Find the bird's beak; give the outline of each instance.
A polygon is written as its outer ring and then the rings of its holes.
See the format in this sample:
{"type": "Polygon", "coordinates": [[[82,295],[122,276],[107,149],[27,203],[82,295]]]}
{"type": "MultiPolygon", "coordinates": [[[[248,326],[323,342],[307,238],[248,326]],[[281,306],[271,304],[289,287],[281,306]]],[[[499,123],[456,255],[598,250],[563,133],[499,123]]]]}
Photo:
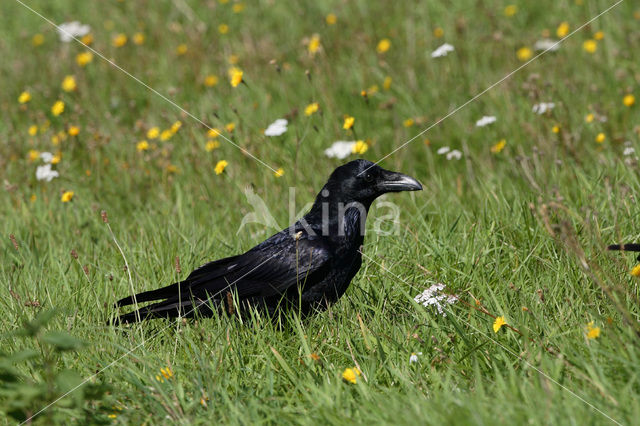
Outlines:
{"type": "Polygon", "coordinates": [[[422,185],[415,179],[409,176],[400,173],[387,171],[384,175],[383,180],[378,185],[381,191],[386,192],[416,191],[423,189],[422,185]]]}

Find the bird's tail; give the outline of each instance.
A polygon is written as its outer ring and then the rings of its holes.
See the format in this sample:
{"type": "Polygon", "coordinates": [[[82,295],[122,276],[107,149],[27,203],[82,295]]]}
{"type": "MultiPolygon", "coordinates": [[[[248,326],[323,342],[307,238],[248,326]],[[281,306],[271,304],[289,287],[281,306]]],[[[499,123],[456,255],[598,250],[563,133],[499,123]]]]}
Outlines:
{"type": "MultiPolygon", "coordinates": [[[[616,244],[614,245],[610,245],[606,248],[609,250],[621,251],[640,252],[640,244],[616,244]]],[[[640,261],[640,254],[637,258],[638,261],[640,261]]]]}
{"type": "Polygon", "coordinates": [[[154,318],[174,318],[181,317],[190,318],[197,315],[208,316],[212,316],[213,310],[210,303],[215,303],[215,301],[193,300],[179,300],[175,298],[169,300],[153,304],[119,316],[115,322],[117,324],[132,323],[154,318]]]}

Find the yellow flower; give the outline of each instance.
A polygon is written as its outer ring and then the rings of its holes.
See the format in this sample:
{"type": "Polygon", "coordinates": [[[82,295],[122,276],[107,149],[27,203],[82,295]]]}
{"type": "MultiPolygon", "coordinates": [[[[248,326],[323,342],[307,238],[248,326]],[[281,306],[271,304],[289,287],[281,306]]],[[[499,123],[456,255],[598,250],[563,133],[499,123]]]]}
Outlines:
{"type": "Polygon", "coordinates": [[[624,96],[623,100],[623,104],[628,107],[630,107],[634,105],[635,103],[635,98],[633,94],[628,94],[624,96]]]}
{"type": "Polygon", "coordinates": [[[59,100],[55,102],[51,108],[51,111],[54,116],[58,116],[64,112],[65,106],[64,102],[60,100],[59,100]]]}
{"type": "Polygon", "coordinates": [[[235,13],[239,13],[243,11],[245,7],[246,6],[242,3],[235,3],[232,8],[233,12],[235,13]]]}
{"type": "Polygon", "coordinates": [[[556,134],[558,134],[560,131],[560,126],[558,125],[554,125],[552,128],[552,132],[556,134]]]}
{"type": "Polygon", "coordinates": [[[284,174],[284,169],[282,168],[278,168],[274,173],[275,177],[282,177],[284,174]]]}
{"type": "Polygon", "coordinates": [[[500,316],[496,318],[493,324],[493,329],[496,334],[500,329],[503,326],[507,324],[505,320],[504,316],[500,316]]]}
{"type": "Polygon", "coordinates": [[[204,85],[207,87],[213,87],[218,84],[218,77],[214,75],[207,75],[204,80],[204,85]]]}
{"type": "Polygon", "coordinates": [[[351,368],[346,368],[342,374],[342,378],[347,382],[354,384],[356,384],[358,375],[359,376],[361,376],[361,373],[359,369],[355,367],[351,368]]]}
{"type": "Polygon", "coordinates": [[[234,67],[229,70],[230,79],[230,83],[232,87],[236,87],[241,83],[243,82],[243,71],[236,67],[234,67]]]}
{"type": "Polygon", "coordinates": [[[595,40],[589,39],[583,42],[583,48],[586,52],[590,53],[592,53],[596,52],[597,48],[597,43],[595,40]]]}
{"type": "Polygon", "coordinates": [[[18,101],[20,104],[24,104],[30,101],[31,99],[32,98],[30,93],[26,91],[24,91],[19,95],[18,100],[18,101]]]}
{"type": "Polygon", "coordinates": [[[172,371],[168,366],[165,370],[165,368],[161,368],[161,373],[164,377],[166,379],[170,379],[174,375],[172,371]]]}
{"type": "Polygon", "coordinates": [[[42,45],[44,42],[44,37],[43,35],[38,33],[39,34],[35,34],[32,38],[32,42],[33,46],[37,46],[35,47],[42,45]]]}
{"type": "Polygon", "coordinates": [[[160,140],[163,141],[169,140],[173,135],[173,132],[170,130],[172,129],[164,129],[160,134],[160,140]]]}
{"type": "Polygon", "coordinates": [[[68,130],[68,134],[71,136],[77,136],[79,133],[79,127],[71,125],[68,130]]]}
{"type": "Polygon", "coordinates": [[[336,14],[330,13],[326,16],[326,22],[328,25],[332,25],[336,24],[337,20],[336,14]]]}
{"type": "Polygon", "coordinates": [[[71,75],[67,75],[63,80],[61,85],[63,90],[67,92],[71,92],[75,90],[76,90],[77,86],[75,78],[71,75]]]}
{"type": "Polygon", "coordinates": [[[167,172],[170,173],[178,173],[179,171],[179,170],[176,165],[170,164],[167,167],[167,172]]]}
{"type": "Polygon", "coordinates": [[[76,62],[79,66],[83,67],[85,66],[92,61],[93,57],[93,53],[89,51],[85,51],[87,52],[82,52],[76,55],[76,62]]]}
{"type": "Polygon", "coordinates": [[[319,35],[315,34],[310,38],[308,45],[308,50],[309,52],[312,56],[316,54],[321,47],[320,39],[319,35]]]}
{"type": "Polygon", "coordinates": [[[598,40],[602,40],[604,38],[604,34],[603,31],[599,31],[594,34],[594,39],[600,41],[598,40]]]}
{"type": "Polygon", "coordinates": [[[385,38],[378,42],[376,49],[378,53],[383,53],[387,52],[390,48],[391,46],[391,42],[389,39],[385,38]]]}
{"type": "Polygon", "coordinates": [[[83,44],[86,45],[90,45],[92,44],[94,39],[92,33],[91,35],[90,33],[85,35],[80,39],[83,44]]]}
{"type": "Polygon", "coordinates": [[[598,143],[602,143],[606,140],[606,136],[603,132],[599,133],[598,134],[596,137],[596,142],[598,143]]]}
{"type": "Polygon", "coordinates": [[[219,148],[220,144],[217,140],[208,140],[205,146],[205,150],[208,152],[210,152],[218,148],[219,148]]]}
{"type": "Polygon", "coordinates": [[[127,42],[127,37],[124,33],[120,33],[115,36],[114,36],[112,40],[112,44],[113,46],[118,48],[124,46],[127,42]]]}
{"type": "Polygon", "coordinates": [[[589,113],[585,118],[586,123],[590,123],[593,122],[595,117],[593,113],[589,113]]]}
{"type": "Polygon", "coordinates": [[[433,33],[434,37],[439,38],[443,37],[444,33],[444,30],[440,27],[436,27],[433,31],[433,33]]]}
{"type": "Polygon", "coordinates": [[[590,321],[587,325],[587,338],[590,339],[595,339],[599,337],[600,335],[600,331],[601,331],[599,327],[594,327],[594,321],[590,321]]]}
{"type": "Polygon", "coordinates": [[[38,129],[37,125],[31,125],[28,129],[28,134],[31,136],[35,136],[37,133],[38,129]]]}
{"type": "Polygon", "coordinates": [[[180,44],[176,49],[176,54],[180,56],[186,54],[188,50],[188,46],[185,44],[180,44]]]}
{"type": "Polygon", "coordinates": [[[170,129],[170,130],[174,135],[180,129],[182,125],[181,121],[175,121],[172,125],[170,129]]]}
{"type": "Polygon", "coordinates": [[[37,196],[34,194],[33,193],[30,197],[30,200],[32,203],[36,201],[37,200],[37,196]]]}
{"type": "Polygon", "coordinates": [[[640,264],[638,264],[630,272],[632,276],[639,277],[640,275],[640,264]]]}
{"type": "Polygon", "coordinates": [[[214,169],[214,172],[218,175],[222,174],[226,167],[227,167],[228,163],[226,160],[222,160],[218,161],[214,169]]]}
{"type": "Polygon", "coordinates": [[[505,7],[504,11],[504,15],[508,17],[512,17],[513,16],[517,13],[518,9],[516,5],[509,5],[505,7]]]}
{"type": "Polygon", "coordinates": [[[366,91],[367,94],[370,95],[377,93],[379,89],[378,85],[371,85],[366,91]]]}
{"type": "Polygon", "coordinates": [[[66,191],[62,194],[61,199],[61,201],[64,203],[70,202],[73,198],[74,196],[74,192],[72,191],[66,191]]]}
{"type": "Polygon", "coordinates": [[[54,146],[58,146],[60,143],[60,137],[58,135],[54,135],[51,137],[51,141],[54,146]]]}
{"type": "Polygon", "coordinates": [[[415,123],[414,119],[413,118],[409,118],[403,121],[403,126],[406,127],[410,127],[414,125],[415,123]]]}
{"type": "Polygon", "coordinates": [[[310,116],[316,112],[317,112],[319,108],[319,104],[316,102],[310,104],[305,107],[305,114],[306,116],[310,116]]]}
{"type": "Polygon", "coordinates": [[[229,133],[233,132],[235,130],[236,124],[232,122],[228,123],[225,126],[226,131],[229,133]]]}
{"type": "Polygon", "coordinates": [[[142,152],[140,151],[145,151],[149,149],[149,143],[145,140],[141,140],[143,141],[139,141],[136,146],[137,151],[142,152]]]}
{"type": "Polygon", "coordinates": [[[160,134],[160,131],[158,127],[151,127],[147,132],[147,138],[152,140],[157,138],[160,134]]]}
{"type": "Polygon", "coordinates": [[[347,115],[346,115],[344,119],[343,129],[347,130],[352,128],[354,124],[355,120],[355,118],[351,116],[347,115]]]}
{"type": "Polygon", "coordinates": [[[516,54],[519,60],[524,62],[531,58],[533,54],[532,50],[528,47],[521,47],[521,48],[517,50],[516,54]]]}
{"type": "Polygon", "coordinates": [[[392,82],[392,78],[390,76],[386,76],[383,82],[383,89],[385,90],[389,90],[391,86],[392,82]]]}
{"type": "Polygon", "coordinates": [[[565,37],[569,32],[570,27],[568,22],[564,21],[558,27],[556,31],[557,37],[561,38],[565,37]]]}
{"type": "Polygon", "coordinates": [[[140,45],[144,44],[145,40],[145,35],[141,32],[136,32],[132,37],[133,44],[140,45]]]}
{"type": "Polygon", "coordinates": [[[506,145],[506,139],[502,139],[494,145],[490,149],[492,153],[499,153],[503,150],[506,145]]]}
{"type": "Polygon", "coordinates": [[[210,128],[207,133],[208,137],[213,138],[214,138],[218,137],[221,133],[221,131],[217,128],[210,128]]]}
{"type": "Polygon", "coordinates": [[[364,154],[368,149],[368,144],[361,140],[359,140],[353,145],[352,149],[352,153],[355,154],[364,154]]]}
{"type": "Polygon", "coordinates": [[[40,156],[40,155],[39,151],[31,149],[28,153],[28,157],[29,161],[36,161],[40,156]]]}
{"type": "Polygon", "coordinates": [[[56,164],[60,163],[61,159],[61,155],[62,154],[58,153],[54,155],[51,160],[51,164],[55,165],[56,164]]]}
{"type": "Polygon", "coordinates": [[[218,26],[218,30],[220,34],[227,34],[229,30],[229,26],[226,24],[221,24],[218,26]]]}

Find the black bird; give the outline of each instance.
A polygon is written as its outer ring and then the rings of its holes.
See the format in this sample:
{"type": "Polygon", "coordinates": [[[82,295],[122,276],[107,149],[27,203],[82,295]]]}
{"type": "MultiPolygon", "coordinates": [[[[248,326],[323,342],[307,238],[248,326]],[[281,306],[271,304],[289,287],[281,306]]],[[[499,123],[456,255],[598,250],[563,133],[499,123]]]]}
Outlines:
{"type": "Polygon", "coordinates": [[[361,265],[361,248],[364,238],[366,216],[373,201],[383,193],[422,190],[421,184],[413,178],[403,174],[386,170],[369,161],[359,159],[350,162],[335,169],[317,197],[309,212],[294,224],[269,238],[245,253],[207,263],[195,270],[183,281],[158,289],[141,293],[118,300],[117,307],[152,301],[161,301],[120,316],[120,322],[134,322],[149,318],[174,317],[211,316],[216,310],[225,309],[231,314],[254,306],[272,315],[282,309],[297,309],[303,316],[324,309],[342,296],[361,265]]]}
{"type": "MultiPolygon", "coordinates": [[[[608,250],[619,251],[621,251],[640,252],[640,244],[614,244],[616,245],[611,245],[607,247],[608,250]]],[[[637,258],[638,261],[640,261],[640,254],[637,258]]]]}

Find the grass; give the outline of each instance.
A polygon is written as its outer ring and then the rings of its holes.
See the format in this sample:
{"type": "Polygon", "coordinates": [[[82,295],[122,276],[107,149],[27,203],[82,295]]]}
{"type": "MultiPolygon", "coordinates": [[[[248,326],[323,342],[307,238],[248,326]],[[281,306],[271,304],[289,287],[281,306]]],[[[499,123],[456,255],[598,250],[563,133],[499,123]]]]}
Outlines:
{"type": "MultiPolygon", "coordinates": [[[[111,304],[120,297],[173,282],[201,263],[247,250],[274,230],[252,223],[236,233],[244,216],[252,211],[243,189],[251,185],[283,228],[289,220],[289,187],[296,187],[296,213],[310,201],[339,162],[322,154],[333,141],[363,139],[370,145],[363,158],[377,160],[522,64],[515,52],[532,46],[545,30],[552,38],[563,20],[574,30],[614,2],[518,2],[515,16],[504,16],[505,2],[374,2],[370,1],[250,2],[237,14],[233,2],[197,1],[117,2],[26,1],[28,5],[57,23],[75,20],[91,25],[92,47],[212,127],[236,126],[226,136],[273,168],[285,169],[281,178],[219,137],[220,148],[206,152],[207,129],[97,56],[84,68],[74,62],[83,46],[61,43],[53,27],[15,1],[7,0],[0,17],[1,89],[0,154],[3,188],[0,192],[0,261],[2,352],[16,354],[33,343],[43,358],[13,366],[27,384],[51,383],[45,397],[24,398],[26,414],[33,415],[79,381],[56,382],[57,371],[70,370],[110,389],[99,398],[79,389],[32,420],[39,423],[97,422],[136,423],[392,423],[463,424],[564,423],[577,424],[632,423],[639,415],[638,280],[630,275],[633,257],[603,251],[607,243],[640,240],[637,223],[638,161],[623,149],[639,146],[640,105],[623,106],[624,94],[639,94],[640,10],[628,0],[455,114],[384,161],[382,166],[416,176],[426,190],[386,197],[401,208],[397,235],[367,234],[363,267],[344,296],[331,310],[303,321],[292,316],[283,330],[258,319],[248,325],[225,317],[182,322],[154,321],[124,330],[104,325],[117,314],[111,304]],[[15,336],[24,323],[52,308],[56,313],[45,329],[65,331],[85,344],[53,358],[44,340],[15,336]],[[438,281],[461,298],[443,317],[413,302],[414,295],[438,281]],[[60,152],[59,177],[48,183],[37,181],[29,150],[60,152]],[[151,150],[137,152],[136,145],[153,125],[165,130],[178,119],[183,125],[168,141],[150,140],[151,150]],[[266,138],[261,131],[281,116],[290,119],[289,130],[278,138],[266,138]],[[247,83],[232,89],[226,75],[233,54],[247,83]],[[357,365],[363,372],[355,385],[341,380],[343,369],[357,365]],[[432,59],[429,53],[446,41],[457,49],[445,58],[432,59]],[[463,152],[462,160],[449,160],[435,152],[444,145],[463,152]],[[541,116],[530,112],[537,102],[555,102],[555,109],[541,116]],[[59,87],[65,75],[75,75],[77,90],[67,93],[59,87]],[[511,327],[494,334],[492,316],[504,316],[511,327]],[[322,48],[312,56],[304,42],[318,33],[322,48]],[[592,54],[582,48],[600,30],[604,36],[592,54]],[[497,123],[479,129],[474,122],[484,115],[496,115],[497,123]],[[65,102],[65,112],[54,118],[49,109],[58,98],[65,102]],[[344,114],[355,116],[355,132],[341,129],[344,114]],[[110,40],[117,32],[128,35],[128,43],[117,49],[110,40]],[[596,340],[585,337],[588,322],[602,330],[596,340]],[[321,111],[306,117],[304,107],[318,101],[321,111]],[[219,159],[230,163],[222,175],[212,172],[219,159]],[[375,52],[382,38],[392,41],[388,52],[375,52]],[[213,88],[202,83],[210,73],[220,79],[213,88]],[[505,150],[492,154],[490,147],[506,138],[505,150]],[[16,100],[25,89],[33,97],[22,106],[16,100]],[[71,203],[60,202],[65,190],[75,192],[71,203]],[[131,42],[136,31],[146,35],[142,45],[131,42]],[[71,125],[81,128],[78,136],[63,135],[71,125]],[[45,36],[41,46],[31,44],[35,33],[45,36]],[[326,24],[328,13],[336,14],[337,25],[326,24]],[[159,369],[168,367],[174,376],[164,379],[159,369]],[[113,235],[100,217],[105,209],[113,235]],[[417,364],[408,362],[411,353],[420,353],[417,364]],[[39,126],[36,136],[27,134],[31,124],[39,126]],[[189,49],[181,56],[175,51],[181,43],[189,49]],[[229,25],[228,34],[219,34],[219,24],[229,25]],[[364,98],[359,92],[378,86],[364,98]]],[[[14,422],[6,403],[23,397],[0,391],[2,423],[14,422]]],[[[374,207],[368,227],[387,210],[374,207]]]]}

